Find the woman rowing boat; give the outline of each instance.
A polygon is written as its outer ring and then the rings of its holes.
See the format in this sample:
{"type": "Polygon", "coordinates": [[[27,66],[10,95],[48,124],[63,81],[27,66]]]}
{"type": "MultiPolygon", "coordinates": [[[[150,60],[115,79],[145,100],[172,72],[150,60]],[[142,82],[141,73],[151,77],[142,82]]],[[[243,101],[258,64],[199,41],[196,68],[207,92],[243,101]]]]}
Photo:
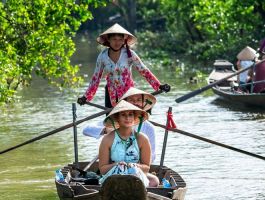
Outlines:
{"type": "Polygon", "coordinates": [[[88,87],[85,93],[82,97],[78,98],[78,102],[81,106],[87,102],[92,100],[98,88],[99,84],[104,72],[106,73],[107,84],[105,88],[105,107],[112,107],[116,105],[119,100],[123,95],[130,87],[134,87],[134,82],[132,76],[132,68],[138,71],[148,82],[156,91],[160,89],[166,92],[170,91],[170,86],[167,84],[161,85],[160,81],[156,78],[154,74],[145,66],[139,57],[134,51],[129,49],[129,45],[132,45],[136,42],[137,38],[118,24],[115,24],[97,37],[97,42],[102,45],[107,47],[98,56],[95,70],[88,87]]]}

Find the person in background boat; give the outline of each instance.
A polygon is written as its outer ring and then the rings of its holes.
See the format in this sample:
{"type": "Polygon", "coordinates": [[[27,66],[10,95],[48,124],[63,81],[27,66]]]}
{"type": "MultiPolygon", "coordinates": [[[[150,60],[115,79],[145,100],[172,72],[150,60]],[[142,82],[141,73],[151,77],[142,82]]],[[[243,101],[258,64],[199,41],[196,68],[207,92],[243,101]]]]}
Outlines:
{"type": "MultiPolygon", "coordinates": [[[[131,87],[121,98],[121,100],[125,100],[130,103],[146,111],[150,110],[154,106],[156,102],[156,98],[151,94],[143,91],[142,90],[131,87]]],[[[151,151],[152,157],[151,155],[151,159],[153,163],[156,157],[156,144],[155,129],[153,125],[147,120],[142,123],[141,129],[140,131],[147,136],[150,142],[151,146],[151,151]]],[[[112,130],[106,130],[106,128],[104,127],[102,122],[100,120],[100,122],[96,124],[92,124],[90,123],[87,127],[83,129],[83,133],[84,135],[96,138],[100,138],[102,135],[107,133],[112,130]]],[[[137,131],[139,126],[135,126],[135,130],[137,131]]]]}
{"type": "MultiPolygon", "coordinates": [[[[248,67],[252,65],[254,65],[256,57],[257,57],[256,52],[254,49],[248,46],[241,50],[237,56],[238,61],[237,62],[237,66],[238,70],[240,70],[248,67]]],[[[246,71],[239,74],[238,77],[239,88],[244,92],[250,92],[251,90],[251,84],[246,85],[246,84],[251,82],[253,77],[253,69],[250,69],[246,71]]]]}
{"type": "Polygon", "coordinates": [[[118,101],[122,96],[129,88],[134,86],[131,69],[133,68],[139,72],[149,83],[156,91],[160,89],[166,92],[170,91],[170,86],[167,84],[161,85],[160,81],[156,78],[152,72],[146,67],[138,56],[134,51],[129,48],[129,46],[134,44],[137,40],[135,36],[116,23],[104,32],[97,37],[97,42],[102,45],[107,47],[100,53],[97,59],[96,66],[95,70],[87,89],[85,93],[82,97],[79,97],[77,101],[80,105],[84,105],[88,101],[92,100],[97,90],[102,76],[105,71],[107,83],[105,89],[105,106],[110,108],[116,105],[118,101]]]}
{"type": "Polygon", "coordinates": [[[157,187],[159,183],[158,178],[154,175],[148,173],[150,169],[151,157],[151,149],[149,141],[147,137],[143,134],[134,130],[133,127],[138,124],[141,126],[142,122],[148,119],[148,113],[145,111],[123,100],[121,100],[113,109],[106,118],[104,122],[105,127],[114,128],[114,129],[111,133],[104,135],[99,148],[99,169],[103,177],[98,181],[102,184],[106,179],[108,177],[114,174],[131,174],[136,176],[140,178],[143,182],[145,186],[157,187]],[[147,174],[153,178],[149,179],[147,178],[147,174]]]}
{"type": "Polygon", "coordinates": [[[260,46],[258,50],[259,56],[259,60],[257,60],[254,70],[253,82],[255,83],[253,86],[253,92],[256,93],[265,93],[265,37],[264,39],[260,41],[260,46]]]}
{"type": "Polygon", "coordinates": [[[265,38],[260,41],[260,46],[258,50],[259,55],[259,59],[258,57],[259,61],[261,61],[265,59],[265,38]]]}

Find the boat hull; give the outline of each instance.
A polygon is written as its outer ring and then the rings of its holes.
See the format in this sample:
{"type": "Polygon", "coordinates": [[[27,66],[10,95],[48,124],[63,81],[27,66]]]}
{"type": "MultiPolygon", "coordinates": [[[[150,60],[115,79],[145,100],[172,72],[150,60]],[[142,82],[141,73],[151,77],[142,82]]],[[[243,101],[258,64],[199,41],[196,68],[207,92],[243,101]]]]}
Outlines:
{"type": "MultiPolygon", "coordinates": [[[[212,91],[222,99],[229,103],[236,104],[243,104],[249,106],[254,106],[265,107],[265,93],[249,93],[241,91],[239,88],[234,86],[234,85],[238,85],[236,76],[233,77],[226,80],[225,80],[219,84],[212,87],[212,91]]],[[[233,67],[227,67],[229,62],[224,60],[220,61],[216,60],[214,65],[214,69],[210,74],[208,78],[208,84],[211,84],[220,80],[234,73],[233,67]]],[[[260,76],[256,81],[261,81],[261,80],[260,76]]],[[[257,69],[263,69],[262,67],[258,67],[257,69]]]]}
{"type": "MultiPolygon", "coordinates": [[[[151,172],[157,174],[160,180],[164,177],[170,181],[172,188],[154,187],[149,187],[145,188],[140,180],[136,177],[131,175],[115,175],[111,176],[114,180],[107,186],[103,184],[108,180],[108,179],[101,185],[90,185],[80,182],[76,182],[70,179],[72,176],[76,176],[75,165],[70,164],[61,169],[66,181],[62,183],[55,180],[58,195],[61,200],[70,200],[74,199],[77,200],[86,199],[91,200],[107,199],[106,194],[109,197],[111,191],[116,189],[114,188],[122,189],[125,198],[119,197],[119,199],[124,199],[128,200],[133,199],[149,199],[151,200],[160,199],[164,200],[175,199],[177,198],[181,200],[184,199],[185,194],[186,190],[186,183],[179,174],[169,168],[164,166],[160,168],[158,165],[152,165],[150,171],[151,172]],[[123,189],[125,185],[128,185],[127,189],[123,189]],[[141,183],[137,185],[137,181],[141,183]],[[130,193],[132,191],[138,191],[136,192],[130,193]],[[131,197],[129,198],[129,194],[131,197]]],[[[95,162],[88,171],[98,172],[98,162],[95,162]]],[[[79,169],[83,169],[88,163],[83,162],[78,164],[79,169]]],[[[119,193],[121,196],[122,194],[120,191],[119,193]]]]}
{"type": "Polygon", "coordinates": [[[265,107],[265,93],[244,93],[231,90],[231,88],[224,88],[216,86],[218,87],[212,87],[213,92],[221,98],[232,103],[238,104],[239,103],[247,105],[263,107],[265,107]]]}

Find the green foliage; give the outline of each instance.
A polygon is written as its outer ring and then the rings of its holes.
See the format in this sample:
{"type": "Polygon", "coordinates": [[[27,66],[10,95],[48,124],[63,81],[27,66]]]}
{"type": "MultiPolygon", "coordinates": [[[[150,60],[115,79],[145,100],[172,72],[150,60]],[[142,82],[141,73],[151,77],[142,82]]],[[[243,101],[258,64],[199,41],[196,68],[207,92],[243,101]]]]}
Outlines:
{"type": "Polygon", "coordinates": [[[139,44],[143,50],[144,50],[151,55],[149,56],[155,57],[161,55],[168,54],[172,55],[173,54],[180,54],[186,52],[186,50],[185,46],[179,46],[179,38],[181,37],[174,37],[171,32],[152,32],[148,30],[144,31],[146,32],[137,33],[139,44]],[[149,50],[152,49],[151,53],[147,50],[149,50]]]}
{"type": "Polygon", "coordinates": [[[157,32],[152,35],[148,33],[143,34],[147,42],[140,46],[150,46],[149,51],[153,51],[156,47],[162,49],[168,54],[179,54],[181,53],[202,61],[218,59],[234,59],[237,53],[247,45],[257,49],[258,43],[265,35],[264,24],[265,26],[265,1],[257,0],[250,0],[246,1],[236,0],[177,0],[165,0],[157,1],[153,0],[143,1],[140,0],[138,6],[140,15],[144,19],[154,17],[155,13],[166,18],[166,26],[164,30],[157,32]]]}
{"type": "Polygon", "coordinates": [[[1,26],[0,33],[0,102],[6,102],[10,101],[18,88],[29,84],[34,73],[46,79],[51,83],[59,87],[74,86],[82,82],[82,78],[77,76],[78,66],[72,66],[70,62],[70,58],[76,49],[73,40],[72,40],[81,23],[93,17],[89,10],[89,6],[96,7],[105,5],[105,1],[95,0],[81,0],[77,1],[69,0],[62,0],[58,1],[48,0],[9,0],[0,2],[0,22],[1,26]]]}

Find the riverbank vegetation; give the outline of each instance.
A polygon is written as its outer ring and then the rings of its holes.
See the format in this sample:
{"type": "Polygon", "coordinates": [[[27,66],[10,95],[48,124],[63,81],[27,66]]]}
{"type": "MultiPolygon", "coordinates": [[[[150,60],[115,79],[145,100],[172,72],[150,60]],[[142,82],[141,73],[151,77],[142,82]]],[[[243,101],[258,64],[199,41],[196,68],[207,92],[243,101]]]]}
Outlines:
{"type": "Polygon", "coordinates": [[[0,22],[1,26],[0,35],[0,102],[10,102],[19,87],[30,84],[32,74],[36,74],[46,79],[51,83],[61,87],[79,86],[83,79],[77,75],[79,68],[71,65],[70,59],[75,50],[73,39],[77,31],[83,32],[92,31],[101,31],[115,22],[119,23],[138,36],[138,42],[137,51],[146,58],[165,66],[176,66],[188,59],[197,62],[212,62],[216,59],[227,59],[234,63],[237,53],[247,45],[255,49],[259,48],[259,42],[265,35],[265,1],[259,0],[242,1],[238,0],[166,0],[122,0],[102,1],[98,0],[84,1],[69,1],[59,2],[39,0],[32,2],[19,0],[15,1],[0,1],[0,22]]]}
{"type": "Polygon", "coordinates": [[[0,1],[0,67],[0,102],[9,102],[13,99],[14,95],[19,87],[27,86],[31,83],[32,75],[35,74],[46,79],[51,83],[59,87],[66,87],[78,85],[82,81],[81,77],[76,76],[79,68],[70,64],[70,59],[75,50],[75,46],[73,39],[82,22],[92,19],[92,13],[88,10],[92,7],[105,6],[105,1],[94,0],[77,2],[70,0],[59,1],[47,0],[37,0],[31,1],[17,0],[15,1],[0,1]]]}
{"type": "MultiPolygon", "coordinates": [[[[148,19],[155,19],[159,16],[163,16],[164,21],[164,25],[163,29],[151,29],[152,33],[148,32],[148,23],[145,28],[144,37],[150,36],[142,47],[146,47],[145,51],[150,52],[151,57],[153,54],[150,49],[162,49],[162,55],[166,52],[169,56],[172,54],[180,54],[187,55],[194,58],[199,61],[213,60],[219,58],[227,59],[234,61],[237,53],[246,46],[248,45],[256,49],[259,47],[259,42],[265,35],[265,2],[260,0],[238,1],[240,0],[191,0],[187,1],[183,0],[170,0],[150,1],[140,1],[139,11],[138,15],[148,19]],[[146,10],[146,6],[152,4],[153,9],[146,10]]],[[[160,53],[155,53],[156,56],[160,53]]]]}

